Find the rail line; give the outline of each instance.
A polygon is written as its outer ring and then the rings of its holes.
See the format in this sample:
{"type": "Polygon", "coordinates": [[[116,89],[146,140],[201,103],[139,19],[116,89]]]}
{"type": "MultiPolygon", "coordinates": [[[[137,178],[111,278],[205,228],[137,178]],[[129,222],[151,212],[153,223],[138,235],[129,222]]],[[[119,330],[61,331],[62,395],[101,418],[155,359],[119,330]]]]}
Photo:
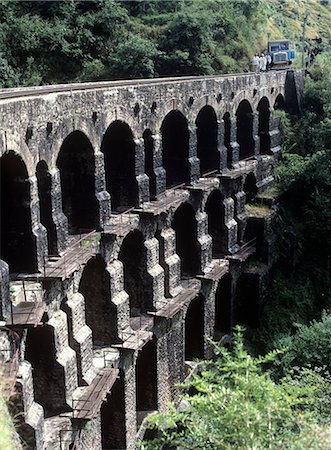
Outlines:
{"type": "MultiPolygon", "coordinates": [[[[242,73],[236,73],[202,76],[190,76],[164,77],[148,79],[115,80],[108,81],[77,83],[38,86],[10,88],[0,90],[0,99],[6,99],[35,96],[53,93],[85,91],[92,90],[131,86],[156,85],[163,83],[174,83],[198,80],[215,80],[233,77],[241,77],[254,75],[257,76],[262,74],[252,72],[246,72],[242,73]]],[[[262,75],[269,76],[275,72],[269,72],[262,75]]]]}

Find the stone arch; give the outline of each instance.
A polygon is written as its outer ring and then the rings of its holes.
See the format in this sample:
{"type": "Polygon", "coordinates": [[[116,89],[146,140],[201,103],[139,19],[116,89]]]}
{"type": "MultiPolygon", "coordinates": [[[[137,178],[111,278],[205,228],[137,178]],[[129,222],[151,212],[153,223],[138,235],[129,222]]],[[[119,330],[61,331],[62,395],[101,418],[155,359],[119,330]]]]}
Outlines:
{"type": "Polygon", "coordinates": [[[226,149],[227,159],[227,168],[231,169],[232,167],[233,157],[232,153],[231,138],[231,117],[229,112],[225,112],[223,116],[224,130],[224,140],[223,142],[226,149]]]}
{"type": "Polygon", "coordinates": [[[216,170],[218,171],[220,166],[220,155],[218,149],[218,126],[217,117],[214,109],[211,106],[207,105],[200,110],[196,119],[197,145],[197,155],[200,160],[200,172],[203,174],[216,170]]]}
{"type": "Polygon", "coordinates": [[[271,143],[269,131],[270,131],[270,104],[268,98],[264,96],[261,99],[258,104],[257,110],[258,112],[258,134],[260,138],[260,154],[266,155],[270,153],[271,143]]]}
{"type": "Polygon", "coordinates": [[[120,369],[120,374],[112,387],[111,392],[106,395],[106,400],[101,407],[101,428],[102,448],[113,450],[124,450],[127,448],[126,441],[125,399],[124,376],[123,372],[120,369]]]}
{"type": "Polygon", "coordinates": [[[130,316],[138,316],[143,312],[151,311],[153,307],[153,291],[151,283],[151,279],[147,271],[147,266],[146,249],[144,245],[144,237],[140,231],[134,230],[127,234],[122,243],[119,253],[118,258],[123,264],[124,278],[124,290],[129,294],[130,310],[130,316]]]}
{"type": "Polygon", "coordinates": [[[245,192],[246,196],[246,203],[252,203],[254,200],[258,192],[257,183],[255,175],[252,171],[246,177],[244,182],[243,191],[245,192]]]}
{"type": "Polygon", "coordinates": [[[176,236],[176,252],[180,258],[181,262],[181,270],[182,276],[185,275],[194,276],[201,271],[200,254],[199,256],[197,237],[197,223],[193,207],[188,203],[184,201],[177,209],[174,215],[171,226],[175,230],[176,236]]]}
{"type": "Polygon", "coordinates": [[[57,166],[60,172],[63,211],[68,220],[69,232],[73,234],[83,231],[84,232],[99,228],[99,212],[98,203],[95,194],[95,159],[93,147],[87,136],[83,132],[76,130],[69,134],[62,143],[57,160],[57,166]]]}
{"type": "Polygon", "coordinates": [[[253,135],[253,126],[254,120],[253,111],[250,104],[247,100],[242,100],[239,105],[236,112],[237,120],[237,141],[239,145],[239,159],[245,159],[254,156],[254,151],[255,145],[253,135]]]}
{"type": "Polygon", "coordinates": [[[166,172],[166,186],[169,187],[183,183],[187,184],[190,180],[189,155],[189,132],[187,119],[185,117],[179,110],[171,110],[166,116],[163,121],[161,126],[162,140],[162,152],[163,166],[166,172]]]}
{"type": "Polygon", "coordinates": [[[56,348],[54,330],[53,326],[45,325],[46,326],[28,329],[26,340],[25,353],[25,359],[30,362],[33,369],[34,400],[44,408],[45,416],[47,418],[70,410],[66,402],[66,392],[64,368],[60,365],[56,359],[56,348]]]}
{"type": "Polygon", "coordinates": [[[40,220],[41,224],[45,227],[47,231],[48,255],[58,255],[57,236],[56,225],[55,225],[52,214],[52,178],[47,166],[46,162],[43,160],[38,162],[36,169],[37,186],[38,190],[39,201],[40,215],[40,220]]]}
{"type": "Polygon", "coordinates": [[[285,101],[284,97],[280,92],[276,97],[273,106],[274,110],[281,110],[285,111],[285,101]]]}
{"type": "Polygon", "coordinates": [[[213,257],[219,257],[225,254],[227,249],[227,240],[225,222],[225,208],[223,202],[223,196],[219,190],[213,190],[209,195],[206,202],[205,210],[208,216],[208,232],[212,239],[212,253],[213,257]]]}
{"type": "Polygon", "coordinates": [[[225,334],[231,333],[232,321],[232,277],[230,273],[227,273],[219,280],[215,295],[215,337],[220,338],[225,334]]]}
{"type": "Polygon", "coordinates": [[[188,308],[185,319],[185,361],[189,361],[197,358],[201,360],[204,356],[204,315],[205,301],[204,296],[200,294],[192,300],[188,308]]]}
{"type": "Polygon", "coordinates": [[[144,147],[145,159],[145,173],[149,179],[149,183],[150,199],[155,201],[156,197],[156,176],[154,170],[154,141],[152,132],[150,129],[146,129],[143,134],[144,147]]]}
{"type": "Polygon", "coordinates": [[[156,340],[153,339],[146,343],[138,355],[136,363],[136,401],[137,421],[138,429],[147,414],[158,409],[157,386],[157,349],[156,340]]]}
{"type": "Polygon", "coordinates": [[[102,141],[101,150],[104,154],[107,191],[111,194],[112,209],[122,211],[138,205],[138,189],[135,170],[135,143],[133,134],[131,129],[127,123],[119,120],[115,120],[108,127],[102,141]]]}
{"type": "Polygon", "coordinates": [[[37,251],[35,238],[32,231],[30,183],[26,166],[23,160],[15,151],[10,151],[3,154],[0,159],[1,197],[1,258],[8,263],[11,272],[35,272],[37,269],[37,251]]]}
{"type": "Polygon", "coordinates": [[[110,285],[110,275],[107,269],[105,261],[100,255],[96,255],[89,260],[83,270],[79,285],[78,292],[82,294],[85,300],[85,307],[86,323],[92,330],[93,345],[110,345],[118,342],[117,329],[117,317],[115,305],[112,303],[110,285]]]}

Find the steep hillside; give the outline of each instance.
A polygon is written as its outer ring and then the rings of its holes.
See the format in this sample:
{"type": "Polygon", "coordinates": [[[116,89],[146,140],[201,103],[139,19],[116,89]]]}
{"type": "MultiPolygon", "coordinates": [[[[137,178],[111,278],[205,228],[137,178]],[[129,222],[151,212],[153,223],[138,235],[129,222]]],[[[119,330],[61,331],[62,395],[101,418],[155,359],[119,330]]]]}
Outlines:
{"type": "Polygon", "coordinates": [[[88,1],[30,1],[14,2],[10,0],[0,0],[0,87],[114,79],[150,77],[173,75],[196,75],[248,71],[253,53],[265,50],[268,39],[289,37],[299,51],[304,13],[308,12],[307,38],[312,38],[318,33],[325,43],[330,41],[331,0],[189,0],[167,1],[147,0],[125,1],[108,0],[88,1]]]}
{"type": "Polygon", "coordinates": [[[291,39],[296,46],[300,49],[301,43],[302,29],[305,13],[307,13],[306,36],[307,39],[315,38],[317,34],[322,38],[324,42],[330,44],[331,36],[331,2],[328,0],[266,0],[268,38],[275,39],[285,37],[291,39]]]}

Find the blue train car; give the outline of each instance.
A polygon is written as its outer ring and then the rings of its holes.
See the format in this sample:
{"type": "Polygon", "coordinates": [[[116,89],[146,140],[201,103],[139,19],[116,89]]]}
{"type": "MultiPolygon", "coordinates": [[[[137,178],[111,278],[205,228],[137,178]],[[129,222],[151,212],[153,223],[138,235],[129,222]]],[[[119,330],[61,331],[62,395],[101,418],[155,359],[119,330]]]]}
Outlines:
{"type": "Polygon", "coordinates": [[[270,69],[275,70],[288,69],[292,62],[295,57],[295,50],[291,49],[289,40],[279,40],[275,41],[268,41],[268,52],[272,58],[270,69]]]}

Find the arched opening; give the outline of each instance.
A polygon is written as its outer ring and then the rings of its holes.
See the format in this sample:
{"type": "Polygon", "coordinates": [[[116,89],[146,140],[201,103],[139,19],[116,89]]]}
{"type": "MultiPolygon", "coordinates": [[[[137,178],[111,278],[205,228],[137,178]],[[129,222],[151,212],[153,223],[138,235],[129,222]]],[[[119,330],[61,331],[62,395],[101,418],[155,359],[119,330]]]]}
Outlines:
{"type": "Polygon", "coordinates": [[[274,110],[281,110],[285,111],[285,102],[284,98],[282,94],[278,94],[275,100],[274,105],[274,110]]]}
{"type": "Polygon", "coordinates": [[[223,116],[224,128],[224,145],[226,149],[227,153],[227,168],[231,169],[232,167],[233,157],[232,153],[231,140],[231,120],[230,115],[227,111],[223,116]]]}
{"type": "Polygon", "coordinates": [[[200,259],[197,242],[197,225],[194,211],[191,205],[187,203],[182,203],[175,212],[171,227],[175,230],[176,236],[176,252],[181,260],[181,271],[182,275],[194,276],[200,272],[200,259]]]}
{"type": "Polygon", "coordinates": [[[236,309],[235,320],[236,324],[240,324],[252,328],[257,328],[259,321],[259,280],[258,276],[244,273],[239,278],[237,282],[236,297],[236,309]]]}
{"type": "Polygon", "coordinates": [[[258,117],[258,132],[260,139],[260,153],[264,155],[270,154],[271,141],[269,132],[270,128],[270,105],[268,99],[264,96],[260,101],[257,109],[259,114],[258,117]]]}
{"type": "Polygon", "coordinates": [[[138,316],[143,312],[151,311],[153,304],[153,293],[151,280],[147,272],[146,250],[144,244],[144,237],[138,230],[134,230],[127,235],[122,243],[118,258],[123,263],[124,279],[124,290],[129,294],[130,308],[130,312],[131,316],[138,316]]]}
{"type": "Polygon", "coordinates": [[[215,336],[221,339],[222,335],[227,334],[231,332],[231,326],[232,314],[231,310],[232,304],[231,305],[232,291],[232,278],[230,274],[225,274],[219,281],[215,295],[215,336]]]}
{"type": "Polygon", "coordinates": [[[48,251],[49,255],[58,255],[57,241],[57,237],[56,228],[52,215],[52,197],[51,199],[52,182],[51,175],[48,170],[48,167],[45,161],[40,161],[37,165],[36,170],[36,174],[38,190],[39,201],[40,211],[40,221],[47,231],[48,251]]]}
{"type": "Polygon", "coordinates": [[[254,151],[255,145],[253,135],[253,112],[251,106],[247,100],[243,100],[239,105],[236,113],[237,117],[237,141],[239,145],[239,159],[245,159],[254,156],[254,151]]]}
{"type": "Polygon", "coordinates": [[[166,171],[166,186],[169,187],[183,183],[189,183],[190,179],[189,160],[189,133],[187,120],[181,112],[177,110],[170,111],[162,122],[161,130],[162,134],[163,166],[166,171]]]}
{"type": "Polygon", "coordinates": [[[34,397],[35,401],[43,406],[45,413],[45,418],[50,417],[71,410],[66,403],[66,393],[64,368],[56,361],[56,352],[54,330],[51,326],[46,326],[28,329],[26,341],[25,359],[29,361],[33,369],[33,375],[34,397]]]}
{"type": "Polygon", "coordinates": [[[197,133],[197,154],[200,161],[200,170],[202,175],[215,170],[219,171],[220,163],[220,156],[217,145],[218,143],[218,127],[217,118],[214,109],[210,106],[207,105],[201,109],[196,119],[197,133]]]}
{"type": "Polygon", "coordinates": [[[244,183],[243,189],[246,195],[246,203],[250,203],[254,202],[255,196],[257,195],[258,191],[256,180],[254,173],[250,172],[247,176],[244,183]]]}
{"type": "Polygon", "coordinates": [[[185,320],[185,361],[190,361],[196,359],[202,359],[204,356],[204,298],[202,295],[198,295],[195,299],[193,299],[188,308],[185,320]]]}
{"type": "Polygon", "coordinates": [[[109,345],[117,342],[117,326],[115,306],[111,301],[110,280],[109,272],[107,271],[105,262],[101,256],[97,255],[89,260],[84,269],[81,278],[78,291],[84,296],[85,302],[85,308],[86,322],[92,331],[93,345],[109,345]]]}
{"type": "Polygon", "coordinates": [[[213,257],[219,257],[225,254],[227,249],[226,241],[226,233],[227,231],[225,225],[225,209],[223,203],[222,193],[218,190],[214,190],[208,197],[205,208],[205,210],[208,216],[208,232],[212,239],[212,253],[213,257]]]}
{"type": "Polygon", "coordinates": [[[95,194],[95,161],[93,148],[91,143],[85,134],[80,131],[74,131],[67,136],[62,145],[57,160],[57,166],[60,172],[62,196],[62,201],[63,211],[68,220],[69,232],[73,234],[90,231],[99,227],[99,214],[98,203],[95,194]]]}
{"type": "Polygon", "coordinates": [[[139,353],[136,364],[136,399],[137,421],[138,428],[147,414],[158,409],[157,392],[157,349],[155,340],[153,339],[146,344],[139,353]]]}
{"type": "Polygon", "coordinates": [[[37,254],[35,240],[32,231],[30,203],[31,202],[30,191],[30,185],[27,170],[25,164],[20,156],[12,151],[3,154],[0,160],[1,192],[1,258],[8,263],[11,272],[21,272],[32,273],[37,270],[37,254]]]}
{"type": "Polygon", "coordinates": [[[132,131],[128,125],[122,121],[116,120],[108,128],[102,142],[101,150],[104,154],[105,164],[106,183],[107,189],[111,196],[112,206],[112,210],[122,211],[134,206],[138,206],[138,194],[137,183],[135,173],[135,145],[132,131]]]}
{"type": "Polygon", "coordinates": [[[145,157],[145,172],[149,179],[150,199],[155,201],[156,195],[156,176],[154,172],[154,143],[153,136],[151,131],[147,129],[143,134],[144,145],[145,157]]]}
{"type": "Polygon", "coordinates": [[[107,394],[106,400],[101,407],[101,422],[102,444],[102,449],[117,450],[124,450],[127,448],[126,443],[126,431],[125,408],[124,377],[122,372],[120,372],[120,377],[115,382],[109,394],[107,394]]]}

